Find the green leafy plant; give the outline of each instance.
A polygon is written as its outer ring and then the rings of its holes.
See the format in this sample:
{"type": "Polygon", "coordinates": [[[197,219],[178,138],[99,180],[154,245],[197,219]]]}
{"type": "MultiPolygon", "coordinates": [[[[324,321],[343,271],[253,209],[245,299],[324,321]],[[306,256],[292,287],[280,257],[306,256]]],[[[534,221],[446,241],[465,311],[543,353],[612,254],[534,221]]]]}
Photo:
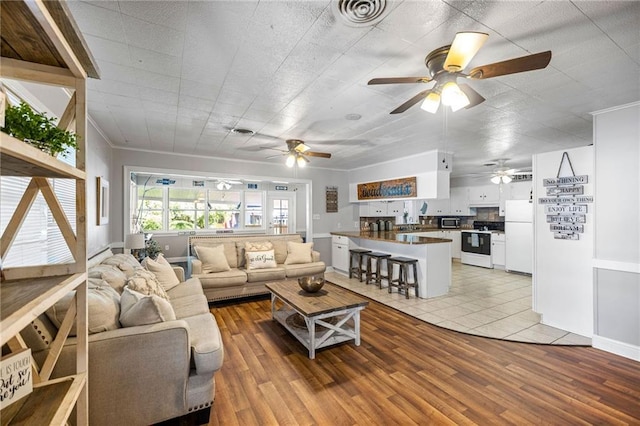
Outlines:
{"type": "Polygon", "coordinates": [[[158,254],[162,252],[162,250],[159,243],[153,239],[149,239],[146,243],[146,253],[150,258],[155,259],[157,258],[158,254]]]}
{"type": "Polygon", "coordinates": [[[0,130],[14,137],[22,140],[53,156],[57,156],[60,153],[67,151],[68,148],[77,148],[76,135],[68,131],[59,128],[54,124],[55,118],[48,118],[45,113],[39,113],[35,111],[25,102],[21,102],[19,106],[11,106],[6,109],[5,116],[5,126],[0,130]]]}

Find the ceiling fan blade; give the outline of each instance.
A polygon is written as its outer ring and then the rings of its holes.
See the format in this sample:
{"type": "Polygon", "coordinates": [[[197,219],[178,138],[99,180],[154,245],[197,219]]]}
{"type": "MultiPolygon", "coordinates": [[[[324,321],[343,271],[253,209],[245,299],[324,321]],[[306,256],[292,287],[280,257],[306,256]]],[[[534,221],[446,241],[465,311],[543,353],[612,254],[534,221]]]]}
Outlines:
{"type": "Polygon", "coordinates": [[[277,155],[273,155],[266,157],[264,158],[266,159],[270,159],[282,157],[285,154],[275,154],[277,155]]]}
{"type": "Polygon", "coordinates": [[[425,98],[431,92],[431,88],[421,92],[416,95],[392,111],[391,110],[390,114],[394,114],[401,113],[405,111],[411,107],[425,98]]]}
{"type": "Polygon", "coordinates": [[[476,54],[485,42],[489,34],[477,32],[459,32],[456,35],[447,55],[443,68],[451,72],[456,72],[464,69],[476,54]]]}
{"type": "Polygon", "coordinates": [[[433,80],[429,77],[399,77],[395,78],[377,78],[371,79],[368,83],[368,85],[385,84],[413,83],[427,83],[433,80]]]}
{"type": "Polygon", "coordinates": [[[465,95],[466,95],[470,102],[465,108],[468,109],[473,107],[485,101],[485,98],[483,97],[476,91],[468,85],[463,83],[458,83],[459,87],[465,95]]]}
{"type": "Polygon", "coordinates": [[[549,64],[552,55],[551,50],[539,53],[525,56],[504,61],[477,67],[472,69],[469,73],[469,77],[473,79],[485,79],[505,75],[545,68],[549,64]]]}
{"type": "Polygon", "coordinates": [[[316,157],[327,158],[331,158],[331,154],[329,153],[319,152],[307,151],[303,153],[306,156],[316,157]]]}

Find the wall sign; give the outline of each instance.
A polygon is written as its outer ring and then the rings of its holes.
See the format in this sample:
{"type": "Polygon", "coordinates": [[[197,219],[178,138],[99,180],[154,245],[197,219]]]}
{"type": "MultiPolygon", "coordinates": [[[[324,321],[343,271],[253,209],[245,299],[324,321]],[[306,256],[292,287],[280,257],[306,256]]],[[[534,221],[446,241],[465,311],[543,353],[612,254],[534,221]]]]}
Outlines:
{"type": "Polygon", "coordinates": [[[576,176],[567,152],[564,151],[556,178],[549,178],[543,179],[543,185],[546,189],[546,197],[538,197],[538,203],[544,205],[545,214],[547,215],[546,222],[550,224],[550,229],[554,234],[554,239],[571,240],[579,240],[579,235],[584,232],[588,208],[587,204],[593,202],[593,196],[584,196],[584,184],[588,184],[588,175],[582,175],[576,176]]]}
{"type": "Polygon", "coordinates": [[[275,190],[280,191],[286,191],[288,190],[288,186],[280,185],[276,185],[275,188],[275,190]]]}
{"type": "Polygon", "coordinates": [[[9,354],[2,358],[0,362],[0,409],[3,409],[14,402],[26,396],[32,392],[31,359],[31,349],[24,349],[17,352],[9,354]]]}
{"type": "Polygon", "coordinates": [[[326,212],[331,213],[338,212],[338,187],[326,187],[326,212]]]}
{"type": "Polygon", "coordinates": [[[391,198],[402,198],[417,197],[417,192],[416,177],[406,178],[358,184],[357,186],[358,200],[390,199],[391,198]]]}
{"type": "Polygon", "coordinates": [[[172,185],[176,183],[176,181],[172,179],[166,178],[161,178],[163,179],[158,179],[156,180],[156,184],[167,185],[172,185]]]}

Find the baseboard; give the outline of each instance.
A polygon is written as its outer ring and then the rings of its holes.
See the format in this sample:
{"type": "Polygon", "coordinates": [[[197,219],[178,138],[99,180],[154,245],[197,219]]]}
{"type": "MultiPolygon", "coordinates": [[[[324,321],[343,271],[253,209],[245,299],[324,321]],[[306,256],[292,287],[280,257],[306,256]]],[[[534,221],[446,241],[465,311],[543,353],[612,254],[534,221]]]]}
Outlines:
{"type": "Polygon", "coordinates": [[[640,347],[600,336],[594,335],[592,338],[592,346],[595,348],[619,355],[636,361],[640,361],[640,347]]]}

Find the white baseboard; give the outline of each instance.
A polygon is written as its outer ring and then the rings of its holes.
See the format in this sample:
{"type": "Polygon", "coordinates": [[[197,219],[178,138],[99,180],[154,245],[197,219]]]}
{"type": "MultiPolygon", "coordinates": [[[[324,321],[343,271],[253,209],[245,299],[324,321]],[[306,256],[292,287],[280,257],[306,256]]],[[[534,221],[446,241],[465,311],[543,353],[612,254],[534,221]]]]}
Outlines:
{"type": "Polygon", "coordinates": [[[592,347],[622,356],[636,361],[640,361],[640,347],[626,343],[610,339],[600,336],[594,335],[592,338],[592,347]]]}

